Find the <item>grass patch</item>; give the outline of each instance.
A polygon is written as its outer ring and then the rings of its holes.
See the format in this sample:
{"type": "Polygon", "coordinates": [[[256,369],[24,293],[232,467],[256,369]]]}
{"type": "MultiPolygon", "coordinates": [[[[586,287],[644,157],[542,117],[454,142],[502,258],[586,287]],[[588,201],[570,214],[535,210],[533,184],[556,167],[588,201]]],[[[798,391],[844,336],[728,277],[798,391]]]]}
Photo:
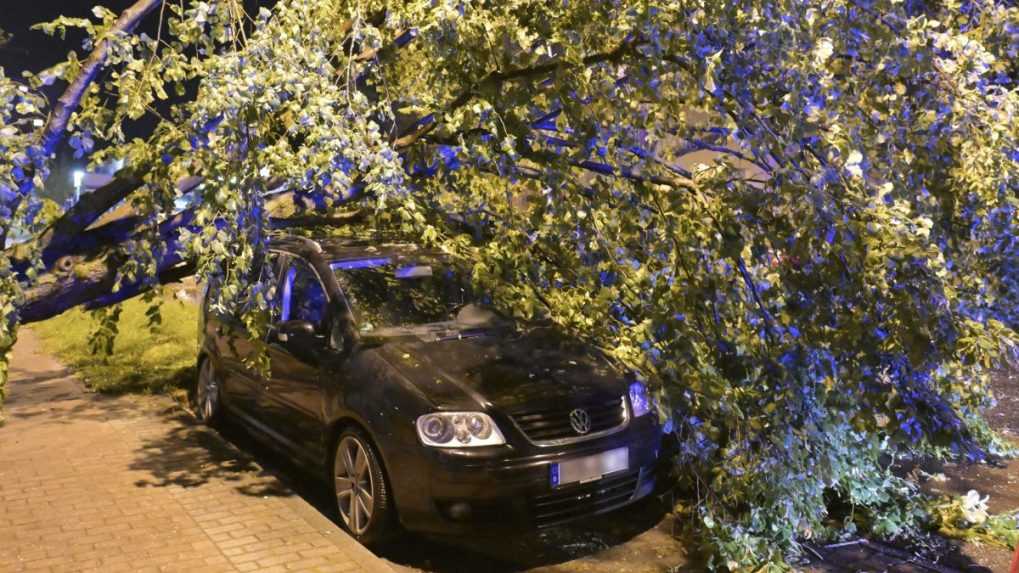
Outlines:
{"type": "Polygon", "coordinates": [[[183,302],[173,297],[173,291],[168,288],[162,292],[161,323],[152,330],[149,326],[148,312],[150,304],[135,298],[124,303],[112,354],[92,354],[89,343],[98,324],[91,313],[75,308],[59,316],[31,327],[40,337],[46,350],[56,355],[68,366],[76,370],[89,389],[105,393],[166,393],[185,386],[194,376],[197,351],[198,305],[190,301],[183,302]]]}

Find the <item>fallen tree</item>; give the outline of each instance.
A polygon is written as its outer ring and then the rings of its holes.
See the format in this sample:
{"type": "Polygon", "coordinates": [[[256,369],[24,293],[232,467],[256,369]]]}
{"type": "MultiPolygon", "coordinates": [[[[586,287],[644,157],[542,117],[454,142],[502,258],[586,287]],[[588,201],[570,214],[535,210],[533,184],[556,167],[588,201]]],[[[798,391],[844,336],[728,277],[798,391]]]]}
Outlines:
{"type": "Polygon", "coordinates": [[[1017,243],[1016,7],[990,0],[949,7],[887,1],[574,3],[526,1],[481,6],[444,2],[285,1],[249,16],[239,0],[181,3],[141,0],[120,15],[97,8],[98,22],[62,19],[42,27],[53,34],[74,26],[89,34],[93,51],[21,83],[0,75],[0,210],[5,238],[12,225],[37,229],[33,238],[5,250],[0,265],[0,348],[10,349],[18,324],[41,320],[75,306],[102,307],[191,273],[223,283],[222,306],[245,309],[253,333],[260,329],[267,292],[248,273],[273,228],[350,217],[440,248],[461,261],[498,307],[524,318],[546,318],[599,346],[661,387],[661,409],[680,441],[677,478],[692,494],[686,505],[716,568],[780,566],[804,538],[833,537],[858,527],[885,537],[908,536],[922,518],[911,485],[891,475],[883,459],[909,453],[977,460],[1004,449],[982,420],[988,370],[1016,347],[1017,243]],[[95,162],[121,157],[130,166],[115,180],[42,225],[32,217],[54,146],[64,137],[95,162]],[[62,77],[70,86],[51,112],[34,87],[62,77]],[[125,127],[148,114],[157,126],[142,139],[125,136],[125,127]],[[157,36],[132,34],[142,20],[159,15],[157,36]]]}

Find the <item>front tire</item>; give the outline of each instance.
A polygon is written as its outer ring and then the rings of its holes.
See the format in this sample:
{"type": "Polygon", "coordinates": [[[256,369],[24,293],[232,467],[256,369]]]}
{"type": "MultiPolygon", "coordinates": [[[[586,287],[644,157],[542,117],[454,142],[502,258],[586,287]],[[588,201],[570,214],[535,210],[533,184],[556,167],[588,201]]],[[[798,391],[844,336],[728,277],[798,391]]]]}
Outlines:
{"type": "Polygon", "coordinates": [[[217,425],[223,417],[222,411],[221,388],[220,382],[211,359],[207,358],[200,364],[195,391],[195,414],[197,419],[206,425],[212,427],[217,425]]]}
{"type": "Polygon", "coordinates": [[[392,501],[380,458],[364,432],[358,429],[348,429],[339,436],[333,459],[333,484],[341,523],[356,540],[367,546],[377,545],[389,538],[394,531],[392,501]]]}

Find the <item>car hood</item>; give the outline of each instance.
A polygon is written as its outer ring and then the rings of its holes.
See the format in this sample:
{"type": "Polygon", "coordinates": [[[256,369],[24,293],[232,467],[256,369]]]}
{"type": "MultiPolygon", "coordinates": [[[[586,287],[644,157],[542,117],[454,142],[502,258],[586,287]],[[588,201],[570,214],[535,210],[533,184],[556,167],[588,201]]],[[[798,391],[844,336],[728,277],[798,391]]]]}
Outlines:
{"type": "Polygon", "coordinates": [[[540,328],[522,332],[486,333],[478,335],[428,340],[414,337],[391,337],[375,350],[421,391],[435,406],[445,409],[495,407],[508,413],[549,407],[560,408],[572,405],[582,405],[592,400],[608,400],[621,397],[626,388],[623,376],[598,355],[575,344],[547,328],[540,328]]]}

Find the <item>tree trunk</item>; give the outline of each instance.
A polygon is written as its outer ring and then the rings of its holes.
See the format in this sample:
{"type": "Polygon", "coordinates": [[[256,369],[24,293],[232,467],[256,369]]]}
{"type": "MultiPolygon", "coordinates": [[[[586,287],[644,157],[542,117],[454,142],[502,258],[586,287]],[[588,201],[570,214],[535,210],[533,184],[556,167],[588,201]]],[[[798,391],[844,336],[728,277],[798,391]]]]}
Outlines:
{"type": "MultiPolygon", "coordinates": [[[[48,319],[74,307],[98,308],[118,303],[143,293],[154,285],[178,281],[194,273],[194,266],[180,255],[180,234],[183,229],[191,228],[195,217],[195,210],[185,210],[164,221],[158,229],[163,255],[158,262],[156,280],[123,283],[114,291],[124,259],[124,244],[143,235],[146,217],[128,215],[68,237],[73,240],[50,241],[52,225],[32,242],[45,247],[44,271],[32,282],[33,286],[26,290],[20,313],[20,322],[24,324],[48,319]]],[[[340,213],[332,212],[321,202],[312,202],[302,192],[285,192],[274,195],[269,203],[271,213],[274,207],[285,211],[287,216],[270,218],[270,228],[282,230],[298,226],[317,225],[340,226],[361,222],[365,213],[354,210],[340,213]]],[[[18,260],[18,255],[25,253],[25,246],[16,246],[7,255],[18,262],[16,270],[23,277],[30,267],[25,260],[18,260]]],[[[117,187],[122,193],[125,187],[117,187]]]]}
{"type": "MultiPolygon", "coordinates": [[[[118,247],[123,243],[137,237],[137,232],[123,236],[119,239],[105,226],[84,234],[94,236],[88,242],[97,245],[89,251],[59,256],[24,294],[19,321],[24,324],[48,319],[76,306],[84,305],[93,308],[115,303],[140,294],[152,286],[148,281],[136,281],[123,284],[115,291],[124,255],[118,247]]],[[[157,277],[160,282],[179,280],[190,273],[189,266],[178,254],[180,231],[192,224],[194,212],[186,211],[174,216],[160,225],[159,231],[163,252],[157,264],[157,277]]],[[[121,219],[107,225],[122,225],[121,219]]]]}

